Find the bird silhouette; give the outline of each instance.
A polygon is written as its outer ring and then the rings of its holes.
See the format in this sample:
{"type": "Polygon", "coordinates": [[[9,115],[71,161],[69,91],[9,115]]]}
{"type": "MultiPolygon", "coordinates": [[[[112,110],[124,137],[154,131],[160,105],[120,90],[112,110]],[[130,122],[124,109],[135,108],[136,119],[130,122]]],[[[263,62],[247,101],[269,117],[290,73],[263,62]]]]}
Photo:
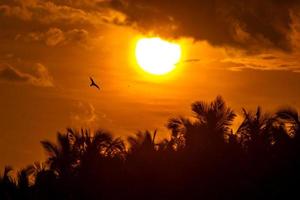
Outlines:
{"type": "Polygon", "coordinates": [[[95,82],[91,76],[90,78],[91,82],[90,87],[96,87],[99,91],[100,89],[100,88],[95,82]]]}

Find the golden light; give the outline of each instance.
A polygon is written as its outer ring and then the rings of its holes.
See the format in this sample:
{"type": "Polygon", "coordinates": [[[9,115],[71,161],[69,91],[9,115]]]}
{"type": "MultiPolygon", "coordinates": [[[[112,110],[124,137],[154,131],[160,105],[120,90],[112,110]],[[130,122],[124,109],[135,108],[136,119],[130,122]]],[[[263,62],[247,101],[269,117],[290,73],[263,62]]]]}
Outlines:
{"type": "Polygon", "coordinates": [[[181,47],[177,44],[166,41],[159,38],[144,38],[137,41],[135,52],[137,62],[142,69],[147,72],[156,75],[162,75],[167,73],[175,69],[176,65],[179,61],[181,56],[181,47]]]}

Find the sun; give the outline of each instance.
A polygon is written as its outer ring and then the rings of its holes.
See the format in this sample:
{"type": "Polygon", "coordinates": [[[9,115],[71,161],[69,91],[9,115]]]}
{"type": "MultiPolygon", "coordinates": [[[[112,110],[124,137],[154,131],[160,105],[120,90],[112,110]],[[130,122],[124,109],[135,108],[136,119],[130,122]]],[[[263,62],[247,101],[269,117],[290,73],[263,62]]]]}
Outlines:
{"type": "Polygon", "coordinates": [[[138,40],[135,51],[136,59],[139,66],[145,71],[152,74],[157,75],[163,75],[168,73],[175,69],[176,65],[180,60],[181,56],[181,49],[180,45],[163,40],[159,38],[145,38],[138,40]]]}

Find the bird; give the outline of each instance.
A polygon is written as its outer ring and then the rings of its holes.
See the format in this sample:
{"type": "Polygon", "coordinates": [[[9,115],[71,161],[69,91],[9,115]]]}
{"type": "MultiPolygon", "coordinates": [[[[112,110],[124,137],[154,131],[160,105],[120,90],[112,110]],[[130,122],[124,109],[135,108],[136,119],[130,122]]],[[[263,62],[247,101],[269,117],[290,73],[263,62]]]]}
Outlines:
{"type": "Polygon", "coordinates": [[[90,78],[91,82],[90,87],[96,87],[99,91],[100,89],[100,88],[95,82],[91,76],[90,78]]]}

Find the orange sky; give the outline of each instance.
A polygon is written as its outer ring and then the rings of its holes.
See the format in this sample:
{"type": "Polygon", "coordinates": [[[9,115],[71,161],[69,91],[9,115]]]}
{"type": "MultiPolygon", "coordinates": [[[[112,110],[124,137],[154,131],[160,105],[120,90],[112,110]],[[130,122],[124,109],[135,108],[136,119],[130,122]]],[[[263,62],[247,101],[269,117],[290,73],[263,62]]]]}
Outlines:
{"type": "Polygon", "coordinates": [[[212,16],[216,19],[206,18],[213,8],[202,1],[189,0],[184,3],[180,1],[169,2],[134,0],[88,0],[76,1],[66,0],[58,1],[26,0],[20,1],[0,0],[0,89],[1,93],[0,104],[0,169],[6,164],[10,164],[18,168],[34,161],[43,159],[44,154],[39,142],[43,139],[54,139],[57,131],[62,131],[67,127],[84,127],[108,129],[117,135],[123,136],[147,129],[153,130],[157,127],[163,136],[166,131],[164,127],[169,118],[180,115],[191,115],[190,104],[197,100],[211,100],[219,94],[239,113],[242,107],[253,109],[259,104],[268,112],[285,105],[290,105],[300,108],[299,93],[300,79],[299,50],[299,18],[296,13],[298,6],[294,1],[279,2],[268,1],[260,6],[256,0],[249,3],[242,1],[241,5],[232,0],[217,1],[214,9],[223,11],[212,16]],[[159,36],[182,45],[182,61],[172,73],[159,78],[145,73],[138,67],[134,58],[134,49],[137,38],[149,36],[159,36]],[[101,92],[89,87],[89,76],[93,76],[99,83],[102,88],[101,92]],[[243,6],[250,9],[237,14],[235,7],[243,6]],[[260,18],[263,20],[253,26],[253,21],[260,18]],[[198,14],[196,7],[204,9],[202,14],[198,14]],[[222,22],[224,13],[228,16],[228,20],[222,22]]]}

